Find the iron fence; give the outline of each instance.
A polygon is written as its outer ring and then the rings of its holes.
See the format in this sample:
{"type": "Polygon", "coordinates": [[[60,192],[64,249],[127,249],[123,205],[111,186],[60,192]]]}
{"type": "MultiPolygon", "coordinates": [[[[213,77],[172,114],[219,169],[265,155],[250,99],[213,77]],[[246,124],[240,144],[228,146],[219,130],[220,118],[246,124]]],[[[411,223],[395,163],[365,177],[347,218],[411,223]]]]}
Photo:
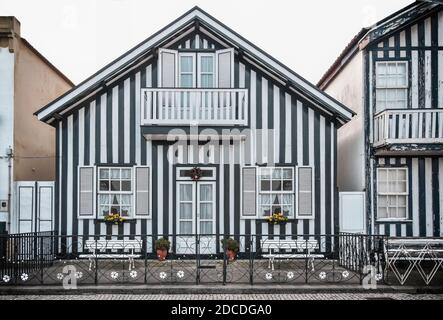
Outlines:
{"type": "MultiPolygon", "coordinates": [[[[378,236],[356,235],[346,234],[332,235],[277,236],[273,235],[120,235],[67,236],[51,232],[0,236],[0,285],[52,285],[74,282],[79,285],[84,284],[231,284],[313,284],[336,283],[360,284],[367,275],[376,270],[377,274],[383,275],[381,264],[383,255],[379,243],[385,238],[378,236]],[[157,256],[156,241],[161,238],[165,238],[171,243],[166,260],[162,261],[157,256]],[[224,244],[227,239],[238,246],[235,260],[231,261],[224,244]]],[[[384,281],[381,275],[379,280],[384,281]]]]}

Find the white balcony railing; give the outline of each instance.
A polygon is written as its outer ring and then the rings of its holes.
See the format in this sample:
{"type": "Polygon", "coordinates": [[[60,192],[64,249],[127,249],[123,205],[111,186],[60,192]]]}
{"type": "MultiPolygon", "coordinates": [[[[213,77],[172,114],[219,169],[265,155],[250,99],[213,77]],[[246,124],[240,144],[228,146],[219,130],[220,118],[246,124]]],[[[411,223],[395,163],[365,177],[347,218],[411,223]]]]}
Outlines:
{"type": "Polygon", "coordinates": [[[142,90],[141,125],[188,125],[192,124],[205,125],[221,125],[231,126],[248,124],[248,89],[168,89],[148,88],[142,90]]]}
{"type": "Polygon", "coordinates": [[[400,110],[387,110],[376,115],[374,119],[374,147],[390,144],[417,143],[417,144],[430,143],[443,143],[443,109],[404,109],[400,110]]]}

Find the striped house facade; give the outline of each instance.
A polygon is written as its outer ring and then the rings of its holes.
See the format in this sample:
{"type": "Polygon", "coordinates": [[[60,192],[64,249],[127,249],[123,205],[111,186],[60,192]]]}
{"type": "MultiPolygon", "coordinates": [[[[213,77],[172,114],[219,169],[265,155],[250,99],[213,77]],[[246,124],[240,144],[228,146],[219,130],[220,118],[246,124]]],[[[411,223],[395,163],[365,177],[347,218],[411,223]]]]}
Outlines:
{"type": "MultiPolygon", "coordinates": [[[[180,234],[179,213],[180,192],[178,186],[180,168],[213,169],[214,203],[213,219],[214,225],[213,233],[219,235],[227,234],[238,235],[261,234],[294,236],[332,234],[338,233],[336,173],[336,149],[337,129],[352,116],[351,112],[335,101],[345,115],[339,113],[327,103],[313,96],[324,94],[303,80],[305,89],[255,57],[263,54],[243,39],[235,40],[214,29],[221,24],[197,7],[167,27],[178,26],[171,36],[165,37],[155,45],[144,50],[137,59],[130,60],[123,71],[119,71],[83,95],[76,96],[61,107],[47,115],[42,114],[61,101],[56,101],[42,110],[38,117],[56,128],[57,149],[56,214],[55,225],[59,234],[92,236],[97,235],[129,236],[147,234],[163,236],[180,234]],[[251,139],[237,138],[233,134],[212,144],[191,138],[192,127],[180,125],[151,125],[144,122],[144,90],[163,87],[159,75],[164,76],[158,49],[173,50],[187,54],[193,52],[211,53],[233,48],[232,88],[246,90],[248,104],[245,125],[220,124],[199,126],[196,130],[211,129],[219,133],[223,130],[237,130],[237,136],[246,136],[251,139]],[[80,200],[86,189],[81,186],[80,168],[94,168],[94,185],[99,177],[99,168],[149,168],[149,191],[139,194],[135,173],[132,179],[134,199],[128,221],[120,225],[105,224],[99,212],[100,202],[97,197],[98,190],[93,191],[94,216],[82,216],[83,204],[80,200]],[[244,203],[245,189],[249,188],[244,178],[245,170],[265,167],[286,168],[293,170],[292,182],[293,200],[288,206],[292,212],[290,222],[281,226],[270,225],[264,219],[255,203],[244,203]],[[296,218],[298,167],[312,167],[312,216],[308,219],[296,218]],[[177,147],[175,143],[158,137],[178,128],[184,130],[187,136],[184,144],[177,147]],[[150,206],[146,216],[137,215],[135,206],[140,201],[150,206]],[[253,216],[244,214],[249,210],[256,212],[253,216]],[[240,40],[245,41],[245,47],[240,44],[240,40]],[[145,202],[137,197],[146,197],[145,202]]],[[[255,189],[255,197],[259,198],[259,192],[255,189]]],[[[88,79],[76,89],[88,83],[88,79]]]]}

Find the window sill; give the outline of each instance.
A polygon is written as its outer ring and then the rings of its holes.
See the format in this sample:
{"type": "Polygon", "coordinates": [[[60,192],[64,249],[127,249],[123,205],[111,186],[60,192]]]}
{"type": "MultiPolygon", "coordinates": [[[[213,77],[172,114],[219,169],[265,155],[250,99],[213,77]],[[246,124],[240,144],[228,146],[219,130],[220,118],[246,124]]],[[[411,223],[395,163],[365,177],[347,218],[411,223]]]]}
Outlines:
{"type": "Polygon", "coordinates": [[[376,223],[412,223],[413,221],[409,219],[378,219],[377,218],[376,223]]]}

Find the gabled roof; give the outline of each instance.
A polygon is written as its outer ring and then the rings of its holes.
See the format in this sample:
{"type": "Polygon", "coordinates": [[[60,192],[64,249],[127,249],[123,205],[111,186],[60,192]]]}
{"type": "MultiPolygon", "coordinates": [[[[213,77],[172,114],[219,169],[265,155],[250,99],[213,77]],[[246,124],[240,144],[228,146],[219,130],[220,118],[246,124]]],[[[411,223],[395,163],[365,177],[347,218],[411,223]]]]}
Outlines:
{"type": "Polygon", "coordinates": [[[87,79],[57,99],[47,105],[35,113],[39,120],[49,123],[53,121],[55,116],[66,108],[75,103],[83,97],[93,92],[104,85],[107,81],[130,66],[138,63],[141,59],[154,50],[161,44],[174,37],[186,28],[197,22],[228,41],[241,51],[244,56],[258,62],[273,73],[278,75],[285,80],[286,84],[331,113],[336,116],[341,123],[345,123],[351,119],[354,113],[344,105],[320,90],[315,86],[281,63],[245,39],[225,25],[198,7],[195,7],[132,49],[109,64],[87,79]]]}
{"type": "Polygon", "coordinates": [[[379,21],[375,24],[367,28],[363,28],[351,41],[345,48],[331,66],[321,78],[317,84],[318,87],[324,90],[328,85],[347,63],[358,50],[361,43],[365,42],[365,47],[384,38],[387,38],[400,29],[412,24],[426,14],[442,7],[443,1],[441,0],[418,0],[383,19],[379,21]]]}

